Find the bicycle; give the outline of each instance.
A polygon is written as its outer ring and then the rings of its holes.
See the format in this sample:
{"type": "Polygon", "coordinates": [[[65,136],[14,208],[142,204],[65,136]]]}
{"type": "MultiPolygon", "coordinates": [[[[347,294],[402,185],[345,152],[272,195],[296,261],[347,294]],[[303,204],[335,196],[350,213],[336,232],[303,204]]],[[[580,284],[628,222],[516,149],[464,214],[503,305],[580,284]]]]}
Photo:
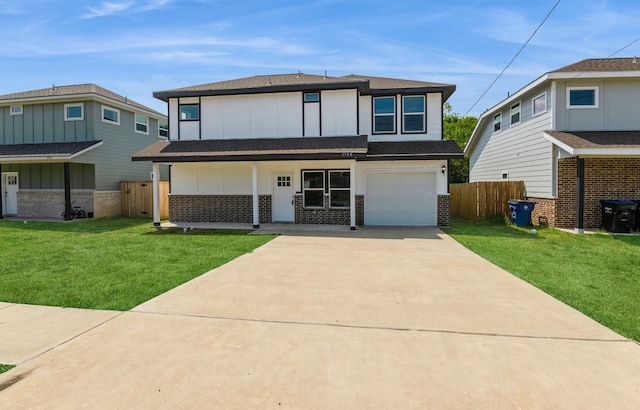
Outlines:
{"type": "Polygon", "coordinates": [[[73,205],[76,201],[71,202],[70,218],[66,218],[66,205],[64,210],[59,213],[59,217],[60,217],[66,220],[78,219],[82,218],[86,218],[86,211],[82,210],[80,206],[75,206],[73,205]]]}

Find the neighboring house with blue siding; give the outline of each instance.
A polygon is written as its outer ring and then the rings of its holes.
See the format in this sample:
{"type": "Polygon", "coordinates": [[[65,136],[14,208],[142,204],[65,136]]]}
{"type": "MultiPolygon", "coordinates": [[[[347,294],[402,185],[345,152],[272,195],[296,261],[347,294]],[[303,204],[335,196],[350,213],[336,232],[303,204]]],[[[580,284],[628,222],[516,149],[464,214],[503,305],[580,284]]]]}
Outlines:
{"type": "Polygon", "coordinates": [[[545,74],[482,114],[465,149],[465,155],[469,158],[470,181],[524,180],[527,198],[537,202],[532,222],[546,221],[553,226],[578,229],[595,228],[601,224],[601,200],[640,199],[640,91],[640,61],[635,58],[613,58],[609,59],[587,59],[545,74]]]}
{"type": "Polygon", "coordinates": [[[100,217],[120,214],[120,182],[124,180],[149,180],[149,168],[143,164],[131,162],[131,154],[154,142],[168,137],[168,126],[166,116],[143,105],[93,84],[54,86],[44,89],[0,95],[0,138],[1,216],[38,217],[55,217],[74,202],[84,210],[100,217]]]}

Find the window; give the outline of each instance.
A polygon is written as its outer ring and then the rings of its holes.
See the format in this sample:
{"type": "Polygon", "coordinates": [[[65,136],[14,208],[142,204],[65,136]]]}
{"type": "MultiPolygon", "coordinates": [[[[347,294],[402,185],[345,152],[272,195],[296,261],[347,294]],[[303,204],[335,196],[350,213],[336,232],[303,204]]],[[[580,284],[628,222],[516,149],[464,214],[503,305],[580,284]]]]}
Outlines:
{"type": "Polygon", "coordinates": [[[304,93],[304,102],[319,102],[320,98],[320,94],[316,92],[317,93],[304,93]]]}
{"type": "Polygon", "coordinates": [[[136,114],[135,117],[135,131],[139,133],[147,134],[148,136],[148,121],[149,121],[148,117],[136,114]]]}
{"type": "Polygon", "coordinates": [[[324,183],[325,171],[303,171],[303,207],[320,208],[324,207],[324,190],[325,185],[324,183]]]}
{"type": "Polygon", "coordinates": [[[78,103],[74,104],[64,104],[64,121],[70,121],[83,120],[84,112],[83,107],[83,103],[78,103]]]}
{"type": "Polygon", "coordinates": [[[409,133],[414,132],[425,132],[425,96],[403,96],[403,132],[409,133]]]}
{"type": "Polygon", "coordinates": [[[277,187],[290,187],[291,185],[291,176],[277,176],[277,187]]]}
{"type": "Polygon", "coordinates": [[[22,105],[18,105],[16,106],[10,106],[10,115],[22,115],[23,113],[23,107],[22,105]]]}
{"type": "Polygon", "coordinates": [[[180,121],[198,121],[200,117],[199,113],[200,109],[200,104],[190,104],[186,105],[180,105],[180,121]]]}
{"type": "Polygon", "coordinates": [[[598,108],[598,87],[567,87],[567,108],[598,108]]]}
{"type": "Polygon", "coordinates": [[[158,134],[159,136],[164,138],[168,138],[169,134],[168,123],[159,121],[158,124],[158,134]]]}
{"type": "Polygon", "coordinates": [[[112,123],[116,125],[120,124],[119,116],[120,112],[119,110],[106,106],[102,105],[102,121],[105,122],[112,123]]]}
{"type": "Polygon", "coordinates": [[[493,130],[495,134],[495,132],[499,132],[501,131],[502,123],[501,113],[497,113],[499,114],[495,114],[493,118],[493,130]]]}
{"type": "Polygon", "coordinates": [[[330,208],[350,208],[350,171],[329,171],[329,186],[330,208]]]}
{"type": "Polygon", "coordinates": [[[521,121],[521,105],[520,101],[511,106],[510,113],[510,124],[511,126],[519,124],[521,121]]]}
{"type": "Polygon", "coordinates": [[[395,133],[395,97],[373,97],[373,133],[395,133]]]}
{"type": "Polygon", "coordinates": [[[548,94],[544,93],[532,99],[532,116],[534,116],[538,115],[547,111],[547,95],[548,94]]]}

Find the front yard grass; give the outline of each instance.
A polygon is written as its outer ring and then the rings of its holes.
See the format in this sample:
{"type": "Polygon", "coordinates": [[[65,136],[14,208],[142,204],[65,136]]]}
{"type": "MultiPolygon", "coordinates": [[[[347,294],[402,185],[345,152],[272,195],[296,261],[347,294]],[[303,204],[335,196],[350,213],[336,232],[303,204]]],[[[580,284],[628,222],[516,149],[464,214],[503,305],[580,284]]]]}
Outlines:
{"type": "Polygon", "coordinates": [[[6,365],[0,364],[0,373],[3,373],[15,367],[14,365],[6,365]]]}
{"type": "Polygon", "coordinates": [[[609,235],[605,233],[577,235],[547,228],[537,230],[537,235],[532,235],[529,228],[519,228],[498,220],[486,222],[476,222],[454,219],[446,232],[463,245],[488,260],[626,337],[640,342],[640,254],[640,236],[609,235]]]}
{"type": "Polygon", "coordinates": [[[248,231],[192,230],[185,234],[182,230],[156,230],[149,219],[116,218],[75,220],[68,222],[30,222],[0,220],[0,301],[14,303],[111,310],[127,310],[160,294],[256,248],[271,240],[273,235],[248,235],[248,231]]]}

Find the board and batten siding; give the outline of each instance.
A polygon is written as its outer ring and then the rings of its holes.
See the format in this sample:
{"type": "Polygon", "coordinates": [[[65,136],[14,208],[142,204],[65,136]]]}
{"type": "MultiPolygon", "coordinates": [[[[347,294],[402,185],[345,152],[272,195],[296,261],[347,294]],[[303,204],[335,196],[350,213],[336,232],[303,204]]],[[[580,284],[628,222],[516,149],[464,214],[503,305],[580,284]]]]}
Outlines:
{"type": "MultiPolygon", "coordinates": [[[[502,174],[507,172],[509,180],[524,180],[527,196],[544,197],[550,198],[554,196],[554,172],[553,149],[552,144],[543,137],[543,131],[551,129],[551,110],[532,118],[517,125],[504,129],[500,132],[493,133],[493,114],[487,117],[481,135],[469,157],[470,169],[470,182],[503,180],[502,174]]],[[[503,121],[508,120],[508,112],[506,108],[503,112],[503,121]]],[[[527,107],[523,106],[523,110],[530,109],[530,99],[527,107]]]]}
{"type": "Polygon", "coordinates": [[[613,131],[628,130],[640,130],[640,105],[637,98],[640,94],[640,79],[614,79],[583,79],[557,80],[556,96],[557,102],[556,129],[563,131],[609,130],[613,131]],[[598,87],[598,108],[567,108],[567,87],[598,87]]]}
{"type": "Polygon", "coordinates": [[[53,103],[27,104],[23,105],[23,113],[18,115],[10,115],[10,106],[0,107],[0,144],[30,144],[64,142],[77,142],[94,140],[93,127],[95,103],[91,101],[77,101],[84,104],[84,120],[64,121],[64,103],[53,103]]]}

